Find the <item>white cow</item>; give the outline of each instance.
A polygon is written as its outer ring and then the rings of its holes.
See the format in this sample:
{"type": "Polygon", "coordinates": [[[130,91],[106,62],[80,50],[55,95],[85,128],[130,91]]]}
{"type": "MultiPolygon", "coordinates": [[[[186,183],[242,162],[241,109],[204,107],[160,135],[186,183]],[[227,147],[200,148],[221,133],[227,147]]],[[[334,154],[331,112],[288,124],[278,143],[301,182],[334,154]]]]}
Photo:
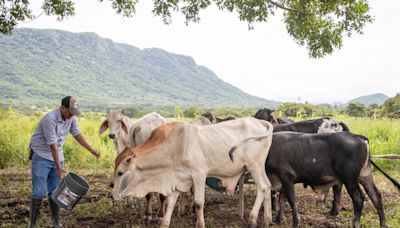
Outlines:
{"type": "MultiPolygon", "coordinates": [[[[156,128],[170,122],[170,121],[159,114],[155,112],[149,113],[134,121],[124,115],[122,111],[108,111],[106,120],[102,124],[100,128],[100,134],[107,130],[109,128],[110,130],[109,137],[112,138],[117,150],[117,155],[126,148],[129,147],[136,147],[142,145],[150,136],[152,131],[156,128]]],[[[146,217],[146,222],[150,222],[152,219],[152,213],[151,194],[146,194],[146,207],[145,211],[146,217]]],[[[163,217],[165,212],[165,198],[161,195],[159,196],[160,202],[160,208],[157,213],[159,218],[163,217]]],[[[197,120],[192,121],[193,124],[204,125],[209,123],[208,119],[201,117],[197,120]]],[[[185,210],[186,199],[183,195],[178,214],[183,215],[185,210]]]]}
{"type": "MultiPolygon", "coordinates": [[[[165,124],[168,120],[157,113],[153,112],[145,115],[135,121],[131,119],[124,115],[122,111],[111,110],[107,112],[107,116],[105,121],[101,125],[99,132],[100,134],[109,129],[110,131],[109,138],[113,139],[117,152],[117,156],[121,152],[128,147],[135,147],[143,144],[149,137],[152,131],[157,127],[165,124]]],[[[152,219],[152,214],[151,193],[146,196],[146,207],[145,211],[146,217],[146,222],[150,222],[152,219]]],[[[158,217],[163,217],[165,210],[165,198],[160,194],[160,208],[158,212],[158,217]]]]}
{"type": "Polygon", "coordinates": [[[141,146],[134,148],[128,148],[118,155],[116,159],[112,187],[113,185],[112,196],[116,201],[127,195],[132,195],[136,197],[142,197],[150,192],[157,192],[167,196],[167,211],[161,225],[165,228],[169,226],[174,206],[180,192],[188,192],[193,184],[194,192],[194,202],[197,209],[197,227],[205,227],[204,212],[205,182],[207,176],[213,176],[221,179],[229,194],[233,195],[237,183],[241,175],[247,170],[251,173],[257,186],[257,196],[249,218],[250,224],[257,224],[258,213],[262,204],[264,204],[264,219],[267,226],[272,220],[270,192],[270,183],[266,175],[264,168],[265,163],[271,143],[273,127],[270,123],[250,117],[247,117],[217,124],[200,126],[182,122],[169,123],[154,130],[149,140],[141,146]],[[263,137],[250,138],[262,135],[263,137]]]}
{"type": "Polygon", "coordinates": [[[109,133],[108,137],[112,139],[115,146],[118,154],[127,147],[129,147],[128,128],[129,130],[131,126],[134,122],[134,120],[133,120],[128,117],[124,115],[123,111],[113,110],[111,110],[107,112],[106,120],[104,120],[100,127],[99,132],[99,134],[101,134],[107,130],[108,129],[109,129],[109,133]]]}
{"type": "Polygon", "coordinates": [[[151,134],[154,129],[167,123],[171,121],[158,114],[159,113],[153,112],[143,116],[137,120],[130,126],[129,131],[129,147],[136,147],[141,145],[145,143],[145,141],[149,138],[151,134]]]}

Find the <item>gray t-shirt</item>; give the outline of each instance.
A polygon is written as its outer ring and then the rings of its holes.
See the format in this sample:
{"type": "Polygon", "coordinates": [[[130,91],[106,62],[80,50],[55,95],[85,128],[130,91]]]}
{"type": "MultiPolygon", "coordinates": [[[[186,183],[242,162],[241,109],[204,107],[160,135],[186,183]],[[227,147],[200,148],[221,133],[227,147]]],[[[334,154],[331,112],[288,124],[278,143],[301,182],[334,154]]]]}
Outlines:
{"type": "Polygon", "coordinates": [[[50,145],[55,144],[56,143],[60,161],[64,160],[63,150],[63,146],[66,138],[69,132],[74,136],[80,135],[80,130],[77,125],[76,119],[73,117],[64,121],[61,115],[60,107],[48,113],[40,120],[39,124],[36,129],[30,140],[29,148],[37,155],[43,158],[54,161],[51,151],[50,145]]]}

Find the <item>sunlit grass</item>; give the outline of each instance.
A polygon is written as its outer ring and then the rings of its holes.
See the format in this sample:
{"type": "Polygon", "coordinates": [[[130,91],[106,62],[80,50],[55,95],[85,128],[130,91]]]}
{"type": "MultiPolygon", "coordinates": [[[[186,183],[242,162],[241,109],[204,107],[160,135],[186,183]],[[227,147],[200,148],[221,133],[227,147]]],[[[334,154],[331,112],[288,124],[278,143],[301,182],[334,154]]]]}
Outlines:
{"type": "MultiPolygon", "coordinates": [[[[101,135],[98,134],[100,125],[105,118],[103,114],[89,113],[82,117],[77,118],[78,124],[85,138],[94,148],[102,153],[101,158],[98,160],[75,141],[72,136],[68,136],[64,148],[67,170],[82,169],[97,171],[103,171],[112,169],[114,160],[116,153],[114,145],[105,132],[101,135]]],[[[39,121],[43,114],[37,114],[28,116],[12,110],[6,110],[0,109],[0,168],[13,167],[23,169],[29,166],[28,153],[28,147],[29,141],[39,121]]],[[[371,154],[380,154],[395,153],[400,154],[400,120],[384,119],[358,118],[349,117],[340,115],[333,117],[345,122],[353,133],[365,135],[370,139],[370,150],[371,154]]],[[[377,160],[377,163],[390,171],[395,177],[400,178],[399,165],[399,161],[377,160]]]]}

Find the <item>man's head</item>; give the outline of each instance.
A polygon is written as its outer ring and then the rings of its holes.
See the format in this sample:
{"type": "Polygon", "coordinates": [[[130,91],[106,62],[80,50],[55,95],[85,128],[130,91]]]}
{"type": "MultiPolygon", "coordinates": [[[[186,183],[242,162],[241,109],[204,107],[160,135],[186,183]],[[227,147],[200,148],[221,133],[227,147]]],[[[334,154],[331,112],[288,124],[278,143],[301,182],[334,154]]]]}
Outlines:
{"type": "Polygon", "coordinates": [[[71,96],[67,96],[62,99],[61,106],[64,111],[65,112],[62,112],[64,118],[67,119],[71,118],[74,115],[79,116],[81,113],[78,108],[78,102],[76,98],[71,96]]]}

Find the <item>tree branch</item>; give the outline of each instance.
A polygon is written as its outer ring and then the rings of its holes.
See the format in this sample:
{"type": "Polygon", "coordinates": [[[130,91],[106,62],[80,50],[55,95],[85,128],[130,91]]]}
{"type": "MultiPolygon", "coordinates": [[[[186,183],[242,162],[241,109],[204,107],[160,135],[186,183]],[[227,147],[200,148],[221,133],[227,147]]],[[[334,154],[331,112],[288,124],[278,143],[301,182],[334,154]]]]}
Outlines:
{"type": "Polygon", "coordinates": [[[267,2],[268,2],[275,6],[284,10],[285,10],[301,14],[310,15],[315,15],[312,13],[306,12],[299,10],[285,7],[284,5],[278,3],[271,0],[267,0],[267,2]]]}

